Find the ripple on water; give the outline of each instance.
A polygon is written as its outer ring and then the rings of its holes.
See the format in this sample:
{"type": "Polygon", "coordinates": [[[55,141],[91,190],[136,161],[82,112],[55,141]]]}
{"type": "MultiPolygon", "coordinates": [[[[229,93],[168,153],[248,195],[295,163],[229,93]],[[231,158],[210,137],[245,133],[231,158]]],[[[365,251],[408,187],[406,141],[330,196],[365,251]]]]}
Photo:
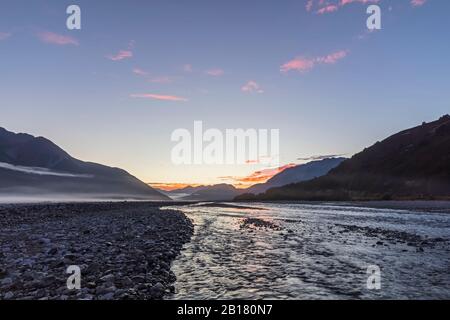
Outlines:
{"type": "Polygon", "coordinates": [[[401,210],[361,208],[326,205],[284,204],[258,204],[263,210],[252,210],[249,203],[243,208],[223,206],[219,208],[212,206],[182,206],[174,208],[184,212],[193,220],[195,227],[194,236],[174,263],[173,270],[177,276],[176,289],[173,299],[325,299],[420,298],[450,298],[450,251],[449,247],[450,233],[450,215],[439,213],[424,213],[401,210]],[[378,291],[368,290],[366,286],[367,277],[366,273],[368,265],[378,265],[382,272],[382,289],[378,291]],[[242,222],[249,218],[267,221],[266,225],[256,222],[242,229],[242,222]],[[270,228],[271,224],[280,228],[270,228]]]}

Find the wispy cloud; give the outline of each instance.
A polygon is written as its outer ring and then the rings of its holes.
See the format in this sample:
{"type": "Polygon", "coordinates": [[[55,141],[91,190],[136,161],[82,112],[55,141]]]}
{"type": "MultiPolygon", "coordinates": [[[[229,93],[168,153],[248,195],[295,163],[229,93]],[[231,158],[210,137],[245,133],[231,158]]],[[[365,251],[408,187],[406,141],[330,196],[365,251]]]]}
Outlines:
{"type": "Polygon", "coordinates": [[[0,41],[3,40],[5,40],[11,37],[12,34],[7,32],[0,32],[0,41]]]}
{"type": "Polygon", "coordinates": [[[131,94],[130,97],[135,98],[141,98],[158,100],[167,101],[184,102],[189,100],[187,98],[171,95],[166,95],[156,94],[146,93],[144,94],[131,94]]]}
{"type": "Polygon", "coordinates": [[[299,56],[287,62],[280,67],[280,71],[284,73],[286,73],[293,70],[301,72],[303,72],[307,71],[311,69],[315,66],[315,62],[314,59],[310,59],[303,57],[299,56]]]}
{"type": "Polygon", "coordinates": [[[217,68],[213,68],[215,69],[210,69],[204,72],[206,73],[206,74],[210,76],[217,77],[224,75],[224,73],[225,73],[223,69],[217,68]]]}
{"type": "Polygon", "coordinates": [[[113,61],[118,61],[131,58],[132,56],[133,58],[133,52],[130,50],[120,50],[117,54],[113,54],[106,56],[109,59],[113,61]]]}
{"type": "Polygon", "coordinates": [[[347,50],[342,50],[330,54],[326,56],[316,58],[317,63],[326,64],[334,64],[347,56],[348,52],[347,50]]]}
{"type": "Polygon", "coordinates": [[[37,36],[42,42],[57,45],[73,45],[78,46],[79,44],[78,40],[70,36],[68,36],[62,35],[47,31],[42,31],[44,32],[39,32],[38,31],[37,36]]]}
{"type": "Polygon", "coordinates": [[[419,7],[423,5],[428,1],[426,0],[411,0],[411,5],[414,7],[419,7]]]}
{"type": "Polygon", "coordinates": [[[297,159],[297,160],[302,161],[309,161],[324,160],[324,159],[340,157],[345,156],[345,154],[330,154],[328,155],[315,155],[307,157],[302,157],[297,159]]]}
{"type": "MultiPolygon", "coordinates": [[[[323,0],[308,0],[305,7],[308,12],[314,11],[317,14],[323,14],[335,12],[341,8],[347,5],[354,3],[368,4],[371,3],[377,3],[381,0],[340,0],[332,2],[323,0]]],[[[419,1],[426,1],[424,0],[416,0],[419,1]]]]}
{"type": "Polygon", "coordinates": [[[340,0],[339,3],[342,7],[343,6],[353,3],[363,3],[361,4],[376,3],[380,1],[381,0],[340,0]]]}
{"type": "Polygon", "coordinates": [[[256,82],[252,80],[251,80],[241,87],[241,91],[243,92],[250,93],[264,93],[264,90],[261,89],[260,85],[256,82]]]}
{"type": "Polygon", "coordinates": [[[280,71],[283,73],[287,73],[291,71],[296,71],[304,73],[312,69],[316,66],[322,64],[335,64],[340,60],[345,58],[348,54],[349,50],[340,50],[327,55],[313,58],[309,58],[300,56],[293,59],[287,62],[280,67],[280,71]]]}
{"type": "Polygon", "coordinates": [[[286,165],[274,168],[269,168],[257,171],[254,172],[246,176],[240,177],[230,176],[220,177],[220,179],[225,180],[239,182],[237,183],[250,184],[263,183],[265,182],[275,175],[289,168],[297,166],[297,164],[291,163],[286,165]]]}
{"type": "Polygon", "coordinates": [[[49,169],[46,168],[36,167],[18,166],[7,163],[0,162],[0,168],[19,172],[29,174],[41,175],[52,176],[66,177],[73,178],[92,178],[93,176],[94,175],[78,174],[73,174],[53,171],[49,169]]]}
{"type": "Polygon", "coordinates": [[[138,68],[135,68],[132,70],[134,74],[141,76],[148,76],[149,74],[148,72],[142,69],[138,68]]]}
{"type": "Polygon", "coordinates": [[[321,8],[317,10],[317,13],[320,14],[329,13],[334,12],[338,10],[338,6],[336,5],[328,5],[326,6],[321,8]]]}
{"type": "Polygon", "coordinates": [[[134,68],[132,71],[133,73],[137,75],[145,78],[148,82],[155,83],[170,83],[174,81],[174,78],[169,76],[152,76],[151,73],[143,69],[139,68],[134,68]]]}
{"type": "Polygon", "coordinates": [[[166,191],[172,191],[188,187],[198,187],[202,185],[198,184],[178,183],[165,183],[149,182],[151,183],[146,183],[149,185],[154,188],[155,188],[166,191]]]}

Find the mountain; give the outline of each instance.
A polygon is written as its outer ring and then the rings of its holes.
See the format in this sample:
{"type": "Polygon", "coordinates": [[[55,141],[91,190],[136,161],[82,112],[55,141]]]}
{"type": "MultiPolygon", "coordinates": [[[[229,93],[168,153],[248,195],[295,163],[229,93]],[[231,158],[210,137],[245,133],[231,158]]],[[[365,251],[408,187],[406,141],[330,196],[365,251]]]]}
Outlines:
{"type": "Polygon", "coordinates": [[[30,197],[50,200],[57,197],[64,197],[68,199],[97,199],[104,198],[125,199],[129,198],[147,200],[169,200],[170,198],[158,192],[125,171],[121,169],[109,167],[94,163],[77,160],[52,142],[42,137],[37,137],[27,134],[10,132],[0,127],[0,197],[30,197]]]}
{"type": "Polygon", "coordinates": [[[200,186],[187,186],[182,188],[171,190],[167,190],[155,189],[162,193],[170,197],[171,199],[176,200],[180,200],[190,196],[191,194],[206,188],[209,186],[202,185],[200,186]]]}
{"type": "Polygon", "coordinates": [[[435,121],[402,131],[383,140],[355,155],[350,159],[343,162],[324,176],[306,182],[298,183],[270,189],[260,196],[245,195],[235,198],[239,200],[248,200],[252,199],[263,200],[378,200],[401,199],[450,199],[450,116],[446,115],[435,121]]]}
{"type": "Polygon", "coordinates": [[[176,200],[207,201],[229,201],[244,193],[261,193],[272,187],[280,186],[295,182],[306,181],[326,174],[344,160],[344,158],[331,158],[318,161],[316,161],[286,169],[274,176],[265,183],[258,184],[246,189],[238,189],[231,185],[227,184],[220,184],[208,186],[188,186],[183,188],[165,192],[165,194],[176,200]]]}
{"type": "Polygon", "coordinates": [[[310,180],[327,174],[332,169],[339,165],[346,158],[329,158],[321,160],[315,161],[299,165],[286,169],[272,177],[265,183],[257,184],[245,190],[245,193],[249,193],[258,194],[267,191],[268,189],[294,183],[310,180]]]}
{"type": "Polygon", "coordinates": [[[183,197],[179,200],[202,201],[230,201],[243,192],[241,189],[238,189],[231,185],[227,184],[216,184],[216,185],[196,187],[192,187],[191,189],[187,189],[191,193],[188,195],[183,197]]]}

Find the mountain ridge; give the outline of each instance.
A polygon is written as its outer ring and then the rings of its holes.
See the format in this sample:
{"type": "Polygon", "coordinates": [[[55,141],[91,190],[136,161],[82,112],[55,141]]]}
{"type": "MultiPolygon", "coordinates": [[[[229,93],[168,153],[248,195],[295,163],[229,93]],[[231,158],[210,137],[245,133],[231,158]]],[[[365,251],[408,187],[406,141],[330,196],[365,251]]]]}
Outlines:
{"type": "Polygon", "coordinates": [[[229,184],[202,185],[194,187],[189,186],[174,190],[164,193],[179,200],[202,201],[229,201],[240,195],[247,193],[261,193],[272,187],[281,186],[290,182],[298,182],[312,179],[324,175],[346,159],[339,157],[332,157],[324,159],[313,161],[304,164],[300,164],[286,169],[276,174],[264,183],[257,184],[245,189],[239,189],[229,184]]]}
{"type": "Polygon", "coordinates": [[[333,169],[326,175],[306,182],[298,183],[270,189],[259,196],[244,195],[238,196],[236,200],[349,200],[436,199],[450,199],[450,116],[446,115],[435,121],[401,131],[363,150],[333,169]]]}
{"type": "Polygon", "coordinates": [[[285,185],[293,183],[311,180],[311,179],[322,176],[326,174],[347,158],[340,157],[331,157],[325,159],[312,161],[292,167],[286,169],[270,178],[269,180],[264,183],[254,185],[246,189],[245,193],[259,194],[264,192],[271,188],[285,185]]]}
{"type": "Polygon", "coordinates": [[[152,200],[169,200],[170,198],[158,192],[124,170],[119,168],[110,167],[92,162],[81,161],[73,157],[50,140],[40,136],[36,137],[25,133],[14,133],[0,127],[0,165],[0,191],[0,195],[43,196],[60,195],[90,197],[134,198],[152,200]]]}

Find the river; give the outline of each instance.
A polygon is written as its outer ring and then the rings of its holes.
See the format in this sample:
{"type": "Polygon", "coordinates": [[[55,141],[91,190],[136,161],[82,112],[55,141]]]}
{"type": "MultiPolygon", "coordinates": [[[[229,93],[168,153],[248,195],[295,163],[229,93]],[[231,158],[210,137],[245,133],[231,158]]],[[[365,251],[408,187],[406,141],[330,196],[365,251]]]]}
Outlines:
{"type": "Polygon", "coordinates": [[[339,204],[291,204],[247,203],[217,205],[204,203],[169,208],[183,211],[193,221],[195,228],[194,236],[173,264],[172,269],[176,275],[175,292],[170,298],[177,299],[450,299],[450,213],[357,207],[339,204]]]}

